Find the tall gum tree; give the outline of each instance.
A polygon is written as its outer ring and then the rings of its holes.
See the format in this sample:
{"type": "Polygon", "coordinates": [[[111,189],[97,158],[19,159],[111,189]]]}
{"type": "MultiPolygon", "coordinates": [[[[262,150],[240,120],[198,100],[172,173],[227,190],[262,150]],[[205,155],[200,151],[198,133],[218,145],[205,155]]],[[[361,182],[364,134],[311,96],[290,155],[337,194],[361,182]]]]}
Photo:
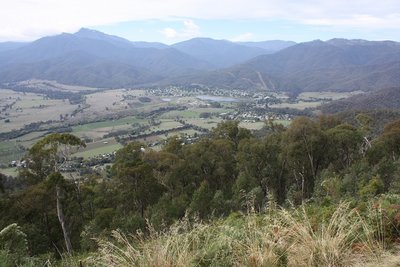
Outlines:
{"type": "Polygon", "coordinates": [[[56,198],[57,216],[62,229],[66,247],[68,253],[72,253],[72,247],[69,233],[67,228],[66,219],[64,214],[63,205],[65,179],[60,171],[67,167],[70,162],[70,157],[73,151],[80,147],[86,147],[85,143],[77,137],[71,134],[65,133],[62,134],[56,133],[47,136],[32,146],[27,155],[27,168],[24,174],[33,179],[33,181],[38,181],[47,180],[50,187],[54,187],[56,192],[56,198]]]}

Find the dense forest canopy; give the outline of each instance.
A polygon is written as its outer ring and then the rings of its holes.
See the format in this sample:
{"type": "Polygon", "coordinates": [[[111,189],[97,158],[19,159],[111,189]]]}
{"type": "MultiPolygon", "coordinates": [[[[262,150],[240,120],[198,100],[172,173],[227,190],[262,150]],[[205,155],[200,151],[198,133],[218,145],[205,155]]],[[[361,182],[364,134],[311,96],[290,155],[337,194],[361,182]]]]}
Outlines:
{"type": "MultiPolygon", "coordinates": [[[[147,231],[147,221],[157,230],[164,229],[186,215],[205,220],[227,216],[236,212],[246,213],[251,209],[260,213],[274,203],[284,207],[303,204],[318,205],[321,209],[334,206],[344,199],[352,201],[353,205],[362,207],[363,203],[381,194],[400,194],[400,120],[389,123],[379,135],[374,134],[374,121],[368,115],[360,114],[355,118],[356,125],[350,125],[333,116],[323,116],[313,119],[299,116],[286,128],[271,121],[266,122],[263,137],[255,137],[249,130],[238,127],[238,121],[226,121],[219,124],[209,135],[192,144],[187,144],[177,136],[171,137],[159,152],[136,142],[129,143],[119,150],[111,167],[106,167],[107,175],[102,176],[94,172],[81,177],[63,173],[62,166],[68,165],[70,148],[85,145],[82,141],[70,134],[55,134],[48,136],[33,146],[26,155],[27,167],[21,169],[18,178],[14,179],[1,175],[0,186],[0,230],[16,222],[19,231],[26,234],[28,240],[26,255],[37,256],[52,252],[55,256],[64,251],[86,252],[96,250],[97,246],[92,238],[107,237],[114,228],[124,232],[147,231]]],[[[400,237],[398,232],[393,229],[390,240],[400,237]]]]}

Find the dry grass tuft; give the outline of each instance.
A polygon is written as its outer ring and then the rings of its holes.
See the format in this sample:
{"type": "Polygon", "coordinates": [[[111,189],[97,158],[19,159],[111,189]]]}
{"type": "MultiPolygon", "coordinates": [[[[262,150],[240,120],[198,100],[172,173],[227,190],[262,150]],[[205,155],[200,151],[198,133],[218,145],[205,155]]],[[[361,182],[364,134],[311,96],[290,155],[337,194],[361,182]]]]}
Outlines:
{"type": "Polygon", "coordinates": [[[113,233],[114,242],[99,240],[100,249],[97,257],[92,260],[96,266],[147,266],[151,267],[216,266],[250,266],[254,267],[269,266],[328,266],[332,267],[349,266],[361,266],[355,264],[373,262],[377,260],[382,247],[373,239],[375,231],[368,226],[357,212],[349,207],[349,203],[342,203],[336,210],[328,221],[316,225],[312,223],[303,207],[293,211],[274,209],[263,215],[252,214],[232,220],[217,220],[211,223],[191,222],[185,219],[172,226],[168,231],[158,233],[150,228],[150,234],[145,237],[142,233],[127,237],[116,230],[113,233]]]}

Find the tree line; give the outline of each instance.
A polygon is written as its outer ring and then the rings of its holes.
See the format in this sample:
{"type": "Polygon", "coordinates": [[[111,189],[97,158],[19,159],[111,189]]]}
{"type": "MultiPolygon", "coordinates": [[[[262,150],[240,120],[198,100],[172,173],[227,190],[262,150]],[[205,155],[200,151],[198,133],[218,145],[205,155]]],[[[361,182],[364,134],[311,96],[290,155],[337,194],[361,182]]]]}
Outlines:
{"type": "Polygon", "coordinates": [[[71,150],[77,146],[85,146],[83,142],[71,134],[53,134],[46,137],[31,148],[25,158],[28,163],[27,168],[21,170],[17,179],[12,180],[2,175],[0,186],[0,230],[15,222],[27,236],[30,255],[52,253],[58,256],[60,251],[86,252],[96,250],[96,244],[92,238],[108,236],[113,229],[129,232],[140,230],[145,233],[149,222],[156,230],[162,230],[186,215],[206,220],[249,210],[262,211],[273,203],[283,206],[307,203],[317,203],[321,205],[331,205],[343,199],[362,202],[382,193],[400,194],[400,120],[388,123],[379,135],[373,135],[374,121],[368,116],[358,113],[353,126],[335,117],[323,116],[317,118],[297,117],[287,128],[272,121],[266,122],[263,137],[255,137],[250,130],[238,127],[238,121],[226,121],[221,123],[206,136],[191,144],[187,144],[179,137],[170,137],[160,151],[154,151],[137,142],[128,143],[118,151],[106,178],[94,172],[81,177],[68,176],[59,171],[68,163],[71,150]]]}

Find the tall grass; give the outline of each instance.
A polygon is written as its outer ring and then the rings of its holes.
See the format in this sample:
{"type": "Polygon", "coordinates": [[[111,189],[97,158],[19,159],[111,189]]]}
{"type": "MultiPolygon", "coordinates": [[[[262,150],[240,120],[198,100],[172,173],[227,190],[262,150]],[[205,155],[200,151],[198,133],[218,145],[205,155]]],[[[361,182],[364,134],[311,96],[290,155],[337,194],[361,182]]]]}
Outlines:
{"type": "Polygon", "coordinates": [[[150,228],[150,235],[137,234],[128,237],[117,231],[113,232],[114,241],[99,240],[99,250],[97,256],[91,259],[92,263],[97,266],[147,266],[151,267],[194,266],[320,266],[350,266],[375,259],[381,250],[381,246],[374,239],[374,231],[355,210],[350,208],[348,202],[339,205],[334,213],[327,221],[317,224],[312,222],[304,208],[295,210],[273,209],[262,215],[253,213],[245,216],[231,217],[225,220],[216,220],[210,223],[193,222],[186,218],[172,226],[169,230],[162,232],[156,232],[150,228]]]}
{"type": "Polygon", "coordinates": [[[297,211],[293,214],[286,211],[281,212],[282,218],[288,229],[288,239],[290,244],[288,251],[291,266],[349,266],[353,264],[355,259],[358,261],[362,260],[359,256],[369,257],[374,255],[380,251],[380,248],[373,238],[372,231],[355,209],[350,209],[348,203],[342,203],[337,208],[331,217],[328,221],[319,225],[312,224],[304,209],[297,211]]]}

